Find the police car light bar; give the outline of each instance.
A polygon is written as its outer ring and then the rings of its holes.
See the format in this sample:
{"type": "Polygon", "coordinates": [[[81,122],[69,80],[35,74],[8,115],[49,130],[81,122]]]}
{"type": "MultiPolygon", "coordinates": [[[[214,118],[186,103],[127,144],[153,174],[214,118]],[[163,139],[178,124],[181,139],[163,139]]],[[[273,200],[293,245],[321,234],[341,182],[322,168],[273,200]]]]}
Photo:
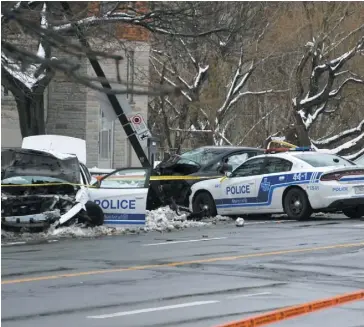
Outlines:
{"type": "Polygon", "coordinates": [[[288,150],[291,151],[315,151],[315,149],[308,146],[306,147],[298,147],[290,149],[288,150]]]}
{"type": "Polygon", "coordinates": [[[272,153],[287,152],[292,149],[288,148],[269,148],[271,149],[267,149],[266,148],[265,153],[272,153]]]}
{"type": "Polygon", "coordinates": [[[266,148],[265,153],[269,154],[270,152],[271,154],[274,153],[286,152],[293,151],[301,151],[299,152],[308,151],[315,151],[315,149],[308,147],[296,147],[294,148],[275,148],[267,149],[266,148]]]}

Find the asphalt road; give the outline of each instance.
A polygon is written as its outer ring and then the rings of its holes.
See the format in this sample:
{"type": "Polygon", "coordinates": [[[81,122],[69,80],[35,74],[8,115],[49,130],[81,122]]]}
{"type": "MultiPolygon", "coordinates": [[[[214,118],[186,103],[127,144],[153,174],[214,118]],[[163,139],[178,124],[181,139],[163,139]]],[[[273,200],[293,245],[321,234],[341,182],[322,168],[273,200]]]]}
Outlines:
{"type": "MultiPolygon", "coordinates": [[[[304,222],[267,223],[249,222],[241,229],[231,224],[162,234],[156,233],[95,239],[70,239],[48,244],[2,247],[2,325],[8,327],[119,326],[135,327],[170,326],[208,327],[282,307],[320,299],[364,288],[364,221],[335,219],[304,222]]],[[[364,326],[364,300],[354,303],[285,321],[274,326],[314,327],[330,327],[334,326],[355,327],[364,326]]]]}

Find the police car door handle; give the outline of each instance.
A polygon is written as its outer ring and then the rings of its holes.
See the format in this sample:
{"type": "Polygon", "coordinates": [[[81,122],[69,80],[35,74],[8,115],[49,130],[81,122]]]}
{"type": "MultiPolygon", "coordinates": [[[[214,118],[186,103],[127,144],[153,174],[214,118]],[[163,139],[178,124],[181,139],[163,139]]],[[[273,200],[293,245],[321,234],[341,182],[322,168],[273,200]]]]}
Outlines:
{"type": "Polygon", "coordinates": [[[144,199],[144,197],[134,197],[137,199],[144,199]]]}

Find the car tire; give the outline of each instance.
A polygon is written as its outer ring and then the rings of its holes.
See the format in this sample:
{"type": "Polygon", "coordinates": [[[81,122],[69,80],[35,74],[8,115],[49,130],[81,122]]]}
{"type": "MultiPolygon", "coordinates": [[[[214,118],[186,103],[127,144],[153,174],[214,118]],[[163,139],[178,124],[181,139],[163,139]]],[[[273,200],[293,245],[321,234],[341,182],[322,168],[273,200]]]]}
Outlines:
{"type": "Polygon", "coordinates": [[[358,206],[354,208],[350,208],[344,209],[342,211],[346,217],[353,219],[358,219],[364,217],[364,206],[358,206]]]}
{"type": "Polygon", "coordinates": [[[310,218],[313,212],[306,193],[301,189],[296,187],[288,190],[284,197],[283,201],[283,205],[284,211],[287,215],[289,219],[300,220],[304,220],[310,218]]]}
{"type": "Polygon", "coordinates": [[[100,206],[95,203],[91,201],[88,201],[85,205],[88,217],[90,218],[90,224],[93,226],[100,226],[104,224],[104,213],[100,206]]]}
{"type": "Polygon", "coordinates": [[[208,192],[204,191],[205,192],[201,192],[196,195],[193,201],[193,205],[192,205],[194,213],[198,213],[202,211],[205,205],[207,207],[206,211],[201,214],[201,218],[206,217],[215,217],[217,214],[216,206],[214,201],[212,197],[208,192]]]}

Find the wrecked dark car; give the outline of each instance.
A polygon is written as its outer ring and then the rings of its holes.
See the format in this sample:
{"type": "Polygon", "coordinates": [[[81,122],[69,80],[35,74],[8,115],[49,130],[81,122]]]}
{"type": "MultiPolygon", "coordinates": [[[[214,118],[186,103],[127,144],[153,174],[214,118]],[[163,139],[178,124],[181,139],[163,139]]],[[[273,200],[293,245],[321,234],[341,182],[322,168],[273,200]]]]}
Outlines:
{"type": "Polygon", "coordinates": [[[8,149],[1,152],[1,178],[2,182],[1,213],[1,228],[16,231],[24,230],[42,230],[48,228],[52,223],[56,227],[80,223],[92,226],[103,224],[104,216],[102,209],[96,204],[88,199],[87,189],[80,185],[81,181],[80,163],[75,155],[53,154],[47,152],[25,149],[8,149]]]}
{"type": "MultiPolygon", "coordinates": [[[[264,149],[257,148],[230,146],[205,146],[186,152],[181,155],[175,155],[157,165],[153,171],[151,176],[172,176],[206,177],[208,179],[223,177],[225,171],[231,171],[247,159],[260,154],[264,154],[264,149]]],[[[163,205],[169,205],[176,208],[178,206],[183,208],[187,208],[190,188],[193,184],[199,181],[198,179],[192,179],[188,180],[151,180],[147,206],[147,210],[152,210],[163,205]]]]}

